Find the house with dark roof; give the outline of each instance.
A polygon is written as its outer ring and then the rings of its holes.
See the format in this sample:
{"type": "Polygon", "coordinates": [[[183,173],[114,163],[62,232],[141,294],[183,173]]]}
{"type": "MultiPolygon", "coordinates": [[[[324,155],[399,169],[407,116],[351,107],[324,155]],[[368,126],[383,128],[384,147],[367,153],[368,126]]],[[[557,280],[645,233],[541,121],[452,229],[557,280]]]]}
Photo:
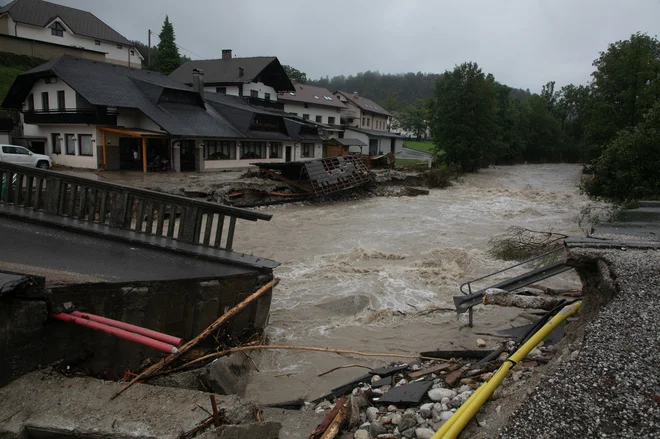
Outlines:
{"type": "Polygon", "coordinates": [[[403,149],[403,138],[398,134],[389,131],[391,114],[373,101],[361,96],[357,92],[349,93],[340,90],[334,92],[335,97],[347,107],[341,114],[341,120],[343,131],[339,134],[341,137],[359,140],[363,144],[351,146],[350,152],[368,155],[377,155],[391,153],[400,153],[403,149]]]}
{"type": "Polygon", "coordinates": [[[0,8],[0,44],[2,51],[21,54],[48,60],[66,54],[137,68],[141,68],[142,55],[131,42],[90,12],[40,0],[15,0],[0,8]]]}
{"type": "Polygon", "coordinates": [[[192,87],[156,72],[131,68],[64,55],[19,75],[9,91],[1,107],[21,111],[25,142],[43,145],[43,152],[49,155],[55,164],[80,168],[115,170],[121,169],[194,171],[247,166],[256,159],[260,161],[287,161],[320,158],[322,154],[322,141],[317,128],[279,110],[254,105],[243,98],[205,91],[203,71],[195,71],[192,87]]]}
{"type": "Polygon", "coordinates": [[[316,123],[324,125],[327,131],[334,132],[340,130],[340,113],[348,108],[335,96],[335,95],[325,88],[302,84],[294,83],[295,91],[282,92],[278,94],[278,102],[283,104],[285,112],[299,116],[306,120],[310,120],[316,123]]]}
{"type": "Polygon", "coordinates": [[[248,98],[252,103],[268,105],[277,102],[278,93],[282,92],[295,91],[294,87],[278,59],[273,56],[248,57],[242,58],[232,57],[232,50],[223,49],[221,59],[201,60],[190,61],[184,64],[171,73],[170,77],[185,84],[192,85],[193,70],[203,70],[205,77],[205,91],[248,98]]]}

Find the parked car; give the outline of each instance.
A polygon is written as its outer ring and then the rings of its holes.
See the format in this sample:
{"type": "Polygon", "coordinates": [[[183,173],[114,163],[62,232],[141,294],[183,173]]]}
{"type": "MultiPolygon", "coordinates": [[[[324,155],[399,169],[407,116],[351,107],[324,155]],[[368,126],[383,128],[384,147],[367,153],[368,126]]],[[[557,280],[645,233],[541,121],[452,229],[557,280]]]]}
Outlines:
{"type": "Polygon", "coordinates": [[[24,166],[41,168],[42,169],[48,169],[53,166],[51,158],[45,155],[36,154],[24,147],[15,145],[10,145],[0,144],[0,162],[10,163],[24,166]]]}

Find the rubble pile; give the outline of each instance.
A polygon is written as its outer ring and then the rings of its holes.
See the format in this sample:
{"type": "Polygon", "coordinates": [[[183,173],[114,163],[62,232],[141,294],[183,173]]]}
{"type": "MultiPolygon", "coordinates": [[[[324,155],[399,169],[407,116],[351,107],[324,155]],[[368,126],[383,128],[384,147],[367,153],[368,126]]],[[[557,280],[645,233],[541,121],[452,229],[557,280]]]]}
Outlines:
{"type": "MultiPolygon", "coordinates": [[[[353,432],[353,439],[429,439],[479,387],[484,381],[488,380],[516,346],[516,342],[508,341],[495,351],[465,351],[468,357],[482,357],[480,361],[457,358],[449,360],[415,360],[408,363],[394,363],[387,367],[378,368],[348,384],[333,390],[333,395],[338,397],[342,390],[351,391],[345,403],[347,409],[344,430],[353,432]]],[[[524,381],[531,377],[537,367],[548,362],[555,354],[555,346],[541,343],[516,368],[496,391],[492,399],[502,398],[524,385],[524,381]]],[[[333,414],[332,409],[343,402],[343,397],[334,404],[327,398],[312,406],[317,413],[333,414]]]]}

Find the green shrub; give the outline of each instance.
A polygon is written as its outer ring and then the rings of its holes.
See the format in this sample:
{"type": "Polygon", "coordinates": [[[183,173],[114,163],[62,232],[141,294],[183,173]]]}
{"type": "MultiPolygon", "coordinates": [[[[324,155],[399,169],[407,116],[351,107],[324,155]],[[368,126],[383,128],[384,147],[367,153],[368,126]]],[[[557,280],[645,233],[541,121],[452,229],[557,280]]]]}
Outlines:
{"type": "Polygon", "coordinates": [[[428,187],[433,188],[444,188],[448,187],[452,185],[452,180],[456,178],[457,174],[455,170],[443,163],[438,167],[430,170],[424,173],[423,176],[425,180],[428,187]]]}

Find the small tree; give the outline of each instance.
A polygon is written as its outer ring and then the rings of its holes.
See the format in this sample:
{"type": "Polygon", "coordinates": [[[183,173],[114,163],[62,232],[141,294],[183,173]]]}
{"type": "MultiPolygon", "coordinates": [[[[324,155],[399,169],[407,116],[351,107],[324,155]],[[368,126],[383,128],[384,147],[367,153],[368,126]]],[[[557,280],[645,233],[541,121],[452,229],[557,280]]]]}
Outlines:
{"type": "Polygon", "coordinates": [[[160,34],[159,35],[159,42],[157,50],[157,55],[156,70],[166,75],[168,75],[181,65],[181,57],[175,42],[175,37],[173,27],[169,20],[167,14],[160,34]]]}
{"type": "Polygon", "coordinates": [[[405,108],[401,114],[400,118],[400,127],[404,130],[410,132],[418,140],[426,139],[428,127],[428,114],[427,114],[425,101],[421,99],[417,99],[413,104],[405,108]]]}
{"type": "Polygon", "coordinates": [[[307,84],[307,77],[306,73],[302,72],[295,68],[291,66],[287,65],[282,65],[289,79],[293,82],[301,84],[307,84]]]}

